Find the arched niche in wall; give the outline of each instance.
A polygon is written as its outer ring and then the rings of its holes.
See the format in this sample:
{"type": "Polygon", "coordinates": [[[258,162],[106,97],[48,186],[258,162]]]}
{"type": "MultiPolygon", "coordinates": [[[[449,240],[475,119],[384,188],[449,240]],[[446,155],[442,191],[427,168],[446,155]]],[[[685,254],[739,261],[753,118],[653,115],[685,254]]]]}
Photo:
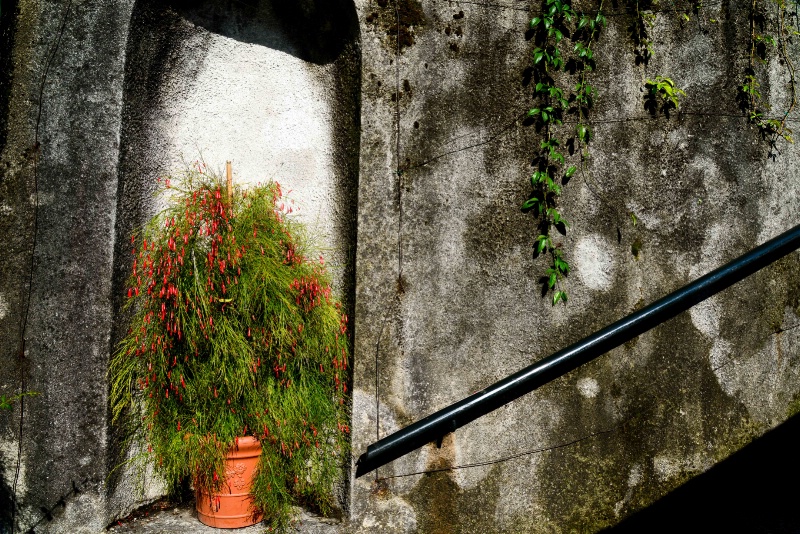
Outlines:
{"type": "MultiPolygon", "coordinates": [[[[240,183],[279,181],[295,202],[297,218],[307,223],[323,246],[337,286],[352,307],[360,119],[360,59],[357,16],[352,0],[140,0],[134,5],[127,48],[116,232],[115,279],[116,310],[121,310],[123,282],[130,267],[129,235],[159,209],[152,195],[157,177],[180,169],[200,158],[210,166],[222,170],[226,160],[233,160],[235,179],[240,183]]],[[[120,338],[125,320],[120,311],[117,315],[115,340],[120,338]]]]}

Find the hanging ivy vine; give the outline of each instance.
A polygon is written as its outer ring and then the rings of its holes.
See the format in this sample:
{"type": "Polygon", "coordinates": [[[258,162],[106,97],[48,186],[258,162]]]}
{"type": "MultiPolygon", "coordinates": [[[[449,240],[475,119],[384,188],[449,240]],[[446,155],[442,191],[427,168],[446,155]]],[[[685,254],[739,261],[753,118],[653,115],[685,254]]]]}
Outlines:
{"type": "Polygon", "coordinates": [[[756,126],[764,139],[768,140],[770,145],[770,154],[774,157],[777,152],[777,141],[782,139],[790,143],[794,142],[792,130],[787,126],[787,119],[796,106],[797,101],[794,63],[787,51],[787,42],[792,37],[800,35],[797,25],[797,2],[792,2],[791,6],[784,0],[751,0],[749,22],[750,41],[748,63],[739,90],[739,101],[751,124],[756,126]],[[770,116],[771,107],[761,94],[762,80],[768,76],[767,70],[770,54],[778,53],[781,62],[785,68],[789,79],[789,104],[780,116],[770,116]],[[771,5],[778,9],[774,16],[778,31],[777,37],[766,32],[770,18],[769,9],[771,5]],[[795,28],[786,24],[787,15],[795,17],[795,28]]]}
{"type": "MultiPolygon", "coordinates": [[[[531,213],[537,218],[537,234],[532,246],[534,258],[547,257],[547,266],[540,280],[544,295],[550,294],[552,305],[569,300],[564,282],[571,269],[564,248],[569,224],[560,205],[562,189],[579,169],[584,177],[589,167],[589,147],[593,137],[590,116],[596,97],[596,89],[590,82],[590,75],[595,69],[595,46],[607,21],[602,0],[592,12],[575,11],[570,0],[541,0],[539,13],[530,20],[529,29],[534,45],[531,61],[532,108],[527,112],[539,135],[537,152],[532,156],[531,193],[522,206],[523,211],[531,213]]],[[[738,89],[740,104],[748,119],[769,142],[773,157],[779,139],[794,142],[786,120],[796,106],[795,67],[786,47],[791,38],[799,35],[798,0],[752,0],[749,16],[750,32],[749,61],[738,89]],[[781,116],[769,116],[770,108],[760,90],[771,50],[777,54],[788,75],[789,103],[781,116]],[[773,26],[778,28],[778,36],[766,34],[768,6],[778,7],[773,26]],[[786,19],[795,17],[795,28],[786,19]]],[[[652,35],[657,19],[658,0],[628,0],[622,4],[630,17],[627,26],[637,66],[647,67],[656,50],[652,35]]],[[[669,76],[657,75],[644,80],[644,108],[654,116],[661,112],[667,119],[673,111],[677,112],[686,93],[669,76]]],[[[685,9],[672,9],[684,22],[699,14],[702,7],[697,1],[685,9]]],[[[631,214],[634,226],[637,217],[631,214]]]]}
{"type": "Polygon", "coordinates": [[[571,268],[565,258],[562,245],[553,234],[553,229],[565,237],[569,224],[560,210],[559,199],[563,189],[579,168],[586,170],[592,131],[586,119],[594,106],[595,88],[589,83],[588,76],[595,68],[594,46],[606,21],[601,0],[598,10],[591,14],[575,12],[569,3],[559,0],[543,0],[541,14],[530,21],[530,26],[536,46],[533,52],[532,76],[534,103],[528,114],[543,134],[538,153],[533,158],[534,171],[531,176],[532,193],[522,206],[522,210],[532,212],[538,219],[538,235],[534,243],[534,257],[545,256],[549,258],[549,264],[541,280],[545,294],[552,291],[552,305],[568,301],[568,295],[563,283],[571,268]],[[578,165],[566,165],[566,158],[574,154],[577,148],[579,155],[578,165]],[[563,124],[565,115],[574,116],[574,132],[563,124]],[[566,79],[570,80],[569,86],[559,85],[566,79]],[[567,75],[555,77],[561,71],[567,75]],[[572,46],[565,46],[567,40],[572,46]]]}

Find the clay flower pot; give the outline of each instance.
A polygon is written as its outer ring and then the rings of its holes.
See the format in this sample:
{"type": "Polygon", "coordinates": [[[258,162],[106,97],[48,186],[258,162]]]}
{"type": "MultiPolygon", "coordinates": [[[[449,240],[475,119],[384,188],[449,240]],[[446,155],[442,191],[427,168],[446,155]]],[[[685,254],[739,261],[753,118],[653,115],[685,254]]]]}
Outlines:
{"type": "Polygon", "coordinates": [[[227,455],[226,463],[225,480],[220,493],[209,494],[201,490],[196,490],[196,508],[199,520],[206,525],[217,528],[239,528],[249,526],[260,522],[263,518],[253,510],[250,491],[254,473],[257,466],[262,449],[260,442],[256,438],[248,437],[237,438],[237,444],[227,455]]]}

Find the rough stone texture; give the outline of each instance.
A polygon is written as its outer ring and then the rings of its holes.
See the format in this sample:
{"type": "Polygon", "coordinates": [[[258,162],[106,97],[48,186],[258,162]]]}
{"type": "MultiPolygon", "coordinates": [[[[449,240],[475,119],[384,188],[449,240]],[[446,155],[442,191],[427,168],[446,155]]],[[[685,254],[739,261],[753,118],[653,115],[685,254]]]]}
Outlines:
{"type": "MultiPolygon", "coordinates": [[[[95,532],[161,490],[149,481],[141,494],[131,473],[109,471],[130,452],[108,428],[105,370],[109,354],[124,325],[118,290],[127,268],[126,243],[130,230],[155,211],[152,177],[172,168],[180,158],[234,159],[241,177],[314,180],[315,192],[297,191],[301,209],[333,248],[341,289],[354,307],[353,453],[358,456],[372,441],[470,394],[623,316],[775,235],[798,221],[798,148],[779,141],[776,157],[739,110],[735,92],[745,69],[749,28],[745,2],[728,0],[703,7],[688,25],[669,13],[658,14],[651,32],[657,53],[647,66],[636,65],[626,14],[614,15],[599,41],[591,80],[598,90],[588,168],[565,185],[561,205],[571,225],[562,246],[573,271],[568,280],[569,305],[553,307],[540,294],[538,279],[546,265],[530,253],[536,222],[518,209],[529,193],[530,160],[542,136],[520,119],[531,105],[525,73],[532,45],[523,34],[535,5],[516,1],[459,3],[410,0],[361,0],[323,5],[315,2],[180,2],[75,0],[71,3],[18,0],[15,26],[9,35],[6,10],[0,23],[3,62],[11,48],[13,72],[0,79],[0,109],[8,108],[0,149],[0,392],[9,395],[23,387],[41,394],[26,400],[22,435],[18,426],[21,406],[0,415],[0,508],[9,509],[21,442],[18,484],[22,527],[41,520],[40,508],[53,509],[53,521],[41,521],[36,532],[95,532]],[[687,91],[680,113],[650,115],[645,109],[644,81],[661,73],[687,91]],[[32,280],[25,357],[19,357],[29,276],[32,280]],[[356,262],[353,219],[358,214],[356,262]],[[71,9],[59,39],[64,9],[71,9]]],[[[433,474],[350,481],[348,523],[324,528],[355,532],[592,532],[627,518],[798,412],[800,321],[799,261],[797,252],[712,299],[569,375],[453,433],[438,450],[429,445],[379,470],[379,478],[444,468],[433,474]]],[[[776,113],[787,107],[786,72],[773,53],[762,89],[776,113]]],[[[800,57],[797,42],[788,56],[800,57]]]]}
{"type": "MultiPolygon", "coordinates": [[[[210,534],[231,532],[231,529],[224,529],[209,527],[200,523],[196,517],[196,512],[191,506],[181,505],[176,507],[162,510],[157,510],[147,514],[137,513],[135,518],[127,518],[116,522],[108,528],[108,533],[123,534],[162,534],[183,533],[210,534]]],[[[316,516],[298,509],[290,532],[301,534],[336,534],[340,532],[341,522],[332,519],[316,516]]],[[[260,523],[252,526],[234,530],[237,534],[259,534],[264,532],[264,527],[260,523]]]]}
{"type": "MultiPolygon", "coordinates": [[[[553,307],[540,294],[538,279],[546,269],[545,258],[532,259],[535,219],[519,210],[529,193],[530,161],[542,136],[519,119],[532,105],[524,74],[533,45],[523,36],[533,8],[524,2],[450,3],[397,0],[400,8],[421,4],[424,14],[397,56],[395,2],[360,2],[363,56],[362,144],[356,294],[356,357],[352,448],[357,456],[374,440],[464,397],[631,312],[792,226],[797,220],[797,148],[781,141],[777,158],[768,158],[769,146],[744,119],[735,98],[746,64],[748,23],[743,2],[708,5],[687,25],[676,15],[658,14],[651,33],[657,53],[647,66],[637,66],[628,30],[631,16],[611,16],[596,50],[597,70],[589,78],[600,94],[590,118],[594,133],[588,169],[565,184],[561,207],[571,226],[561,243],[574,272],[568,277],[569,305],[553,307]],[[651,116],[645,109],[644,81],[661,73],[688,91],[680,114],[651,116]]],[[[580,441],[568,446],[470,468],[375,481],[373,473],[354,482],[351,524],[354,531],[417,532],[591,532],[612,524],[652,502],[783,420],[800,385],[798,353],[798,254],[793,254],[731,289],[586,366],[449,435],[439,451],[431,444],[379,470],[378,478],[476,463],[580,441]]],[[[774,55],[764,91],[779,116],[788,104],[785,72],[774,55]]],[[[569,89],[576,80],[559,74],[559,84],[569,89]]],[[[564,138],[574,131],[574,120],[563,127],[564,138]]],[[[796,42],[789,55],[798,58],[796,42]]]]}
{"type": "Polygon", "coordinates": [[[18,497],[18,527],[57,532],[97,532],[138,504],[158,496],[163,488],[151,478],[117,466],[137,453],[124,445],[125,436],[109,433],[106,370],[110,351],[125,328],[117,293],[128,266],[126,243],[131,230],[158,209],[150,195],[157,175],[172,170],[187,150],[209,148],[215,158],[233,158],[254,181],[285,177],[284,184],[301,190],[296,201],[319,236],[347,302],[352,306],[360,83],[357,19],[352,4],[301,2],[290,4],[262,2],[257,11],[224,2],[183,3],[74,1],[70,2],[21,2],[13,25],[3,3],[2,53],[13,50],[13,79],[4,72],[0,92],[4,110],[0,225],[4,248],[0,286],[0,321],[2,352],[0,393],[10,396],[23,388],[40,394],[26,400],[21,437],[19,427],[20,403],[2,417],[0,444],[2,529],[7,526],[14,493],[18,497]],[[25,357],[20,356],[29,275],[31,286],[25,357]],[[289,155],[285,150],[290,144],[299,150],[289,155]]]}
{"type": "MultiPolygon", "coordinates": [[[[61,532],[96,532],[106,526],[103,508],[108,448],[106,371],[113,311],[110,300],[117,179],[117,156],[122,93],[124,49],[130,11],[127,2],[73,2],[65,22],[66,2],[20,2],[14,49],[14,78],[9,104],[8,133],[2,157],[0,234],[6,251],[1,261],[0,294],[8,310],[0,321],[2,393],[18,393],[24,375],[24,388],[40,394],[27,399],[20,437],[19,402],[12,413],[3,414],[0,432],[4,483],[13,489],[17,463],[17,447],[21,440],[21,453],[16,490],[20,503],[20,527],[34,525],[43,515],[40,509],[57,508],[61,532]],[[30,310],[25,331],[25,354],[19,355],[30,279],[30,310]],[[79,483],[83,492],[72,495],[73,482],[79,483]],[[56,506],[66,495],[65,506],[56,506]]],[[[10,502],[5,500],[0,506],[10,510],[10,502]]]]}

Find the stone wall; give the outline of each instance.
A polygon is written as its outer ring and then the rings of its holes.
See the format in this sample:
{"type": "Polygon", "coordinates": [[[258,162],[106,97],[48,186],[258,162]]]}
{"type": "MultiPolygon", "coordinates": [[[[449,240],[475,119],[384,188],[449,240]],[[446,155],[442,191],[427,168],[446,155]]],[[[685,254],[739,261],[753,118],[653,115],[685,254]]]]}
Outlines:
{"type": "MultiPolygon", "coordinates": [[[[353,455],[361,454],[368,444],[597,330],[790,227],[798,218],[798,149],[780,140],[773,150],[738,108],[736,89],[747,67],[748,3],[730,0],[703,7],[687,24],[674,12],[657,13],[651,33],[656,53],[647,65],[637,64],[628,28],[633,16],[613,5],[596,50],[597,70],[589,75],[599,94],[590,118],[594,134],[587,167],[564,185],[561,207],[571,226],[559,242],[573,270],[566,281],[570,303],[553,307],[540,291],[545,259],[532,257],[537,221],[519,209],[530,193],[531,160],[543,135],[524,118],[532,102],[527,70],[533,45],[524,32],[537,5],[512,0],[468,2],[397,0],[315,3],[168,2],[17,1],[12,34],[7,32],[8,11],[3,3],[0,49],[12,52],[13,73],[0,83],[0,110],[8,108],[0,146],[0,273],[0,395],[27,389],[40,393],[0,415],[0,499],[6,504],[17,485],[20,524],[51,532],[95,532],[160,491],[154,484],[140,494],[123,469],[108,475],[128,452],[109,425],[105,375],[108,356],[125,325],[118,292],[127,267],[125,243],[131,230],[159,208],[150,196],[154,177],[201,156],[216,168],[232,158],[241,181],[277,178],[295,189],[301,213],[331,248],[341,290],[354,308],[353,455]],[[645,108],[644,81],[657,75],[669,76],[687,92],[679,113],[651,115],[645,108]],[[53,508],[51,522],[39,510],[53,508]]],[[[793,414],[798,386],[798,257],[795,253],[727,291],[586,366],[449,435],[440,448],[429,445],[351,484],[345,531],[416,532],[596,532],[649,505],[793,414]]],[[[786,71],[773,50],[762,90],[777,114],[788,106],[786,71]]],[[[800,57],[795,42],[788,57],[800,57]]]]}
{"type": "Polygon", "coordinates": [[[352,307],[357,179],[360,77],[357,21],[353,4],[262,2],[256,10],[228,2],[19,2],[13,42],[13,81],[2,85],[3,102],[9,109],[2,161],[2,235],[8,251],[1,260],[5,275],[0,284],[1,393],[9,396],[23,389],[39,393],[1,414],[0,452],[3,510],[11,509],[12,494],[18,496],[18,525],[56,532],[99,532],[114,519],[161,494],[161,484],[121,464],[135,454],[109,422],[106,371],[110,351],[125,330],[121,288],[130,264],[127,245],[131,231],[159,209],[151,194],[158,178],[200,158],[219,170],[227,158],[234,161],[237,183],[279,180],[294,199],[298,217],[307,222],[325,250],[339,287],[352,307]],[[25,320],[29,286],[31,311],[25,320]],[[26,340],[24,358],[20,355],[22,339],[26,340]]]}
{"type": "MultiPolygon", "coordinates": [[[[597,68],[587,78],[598,90],[595,108],[588,117],[594,133],[587,168],[562,187],[561,210],[570,223],[566,237],[557,236],[572,270],[566,283],[570,303],[553,307],[540,291],[547,258],[533,259],[536,218],[519,210],[530,193],[531,163],[543,134],[522,119],[533,103],[525,72],[534,46],[524,34],[538,2],[402,2],[361,2],[363,62],[362,125],[356,299],[356,362],[353,418],[354,454],[361,454],[369,443],[489,385],[653,301],[797,223],[798,148],[781,140],[777,157],[739,109],[736,89],[748,64],[749,4],[732,1],[706,5],[687,23],[675,12],[657,13],[651,33],[656,53],[647,66],[637,64],[624,5],[606,5],[609,22],[595,49],[597,68]],[[644,82],[658,75],[670,76],[687,93],[679,113],[651,115],[645,108],[644,82]],[[414,23],[397,48],[396,16],[414,23]]],[[[355,532],[592,532],[611,525],[662,496],[787,417],[800,384],[798,353],[798,257],[797,253],[603,357],[449,435],[439,450],[433,443],[354,482],[352,517],[355,532]],[[473,464],[483,465],[422,475],[399,475],[473,464]]],[[[779,118],[788,105],[787,73],[774,50],[764,91],[779,118]]],[[[567,117],[563,137],[574,136],[574,117],[567,117]]],[[[559,74],[558,84],[571,89],[575,79],[559,74]]],[[[566,163],[578,165],[579,150],[566,163]]],[[[788,55],[799,58],[796,42],[788,55]]]]}
{"type": "MultiPolygon", "coordinates": [[[[120,117],[122,106],[124,53],[131,7],[125,2],[19,2],[12,62],[14,67],[0,179],[0,232],[6,253],[1,256],[0,298],[4,311],[0,320],[1,385],[4,394],[16,393],[22,388],[39,394],[24,401],[24,418],[20,417],[20,402],[11,413],[0,414],[0,449],[3,482],[15,490],[22,506],[17,515],[21,528],[36,525],[41,532],[48,522],[42,511],[57,507],[57,526],[52,531],[97,532],[106,525],[103,484],[108,473],[109,445],[106,372],[113,315],[111,296],[120,117]],[[67,506],[56,506],[62,498],[67,506]]],[[[1,507],[11,509],[6,500],[1,507]]]]}

